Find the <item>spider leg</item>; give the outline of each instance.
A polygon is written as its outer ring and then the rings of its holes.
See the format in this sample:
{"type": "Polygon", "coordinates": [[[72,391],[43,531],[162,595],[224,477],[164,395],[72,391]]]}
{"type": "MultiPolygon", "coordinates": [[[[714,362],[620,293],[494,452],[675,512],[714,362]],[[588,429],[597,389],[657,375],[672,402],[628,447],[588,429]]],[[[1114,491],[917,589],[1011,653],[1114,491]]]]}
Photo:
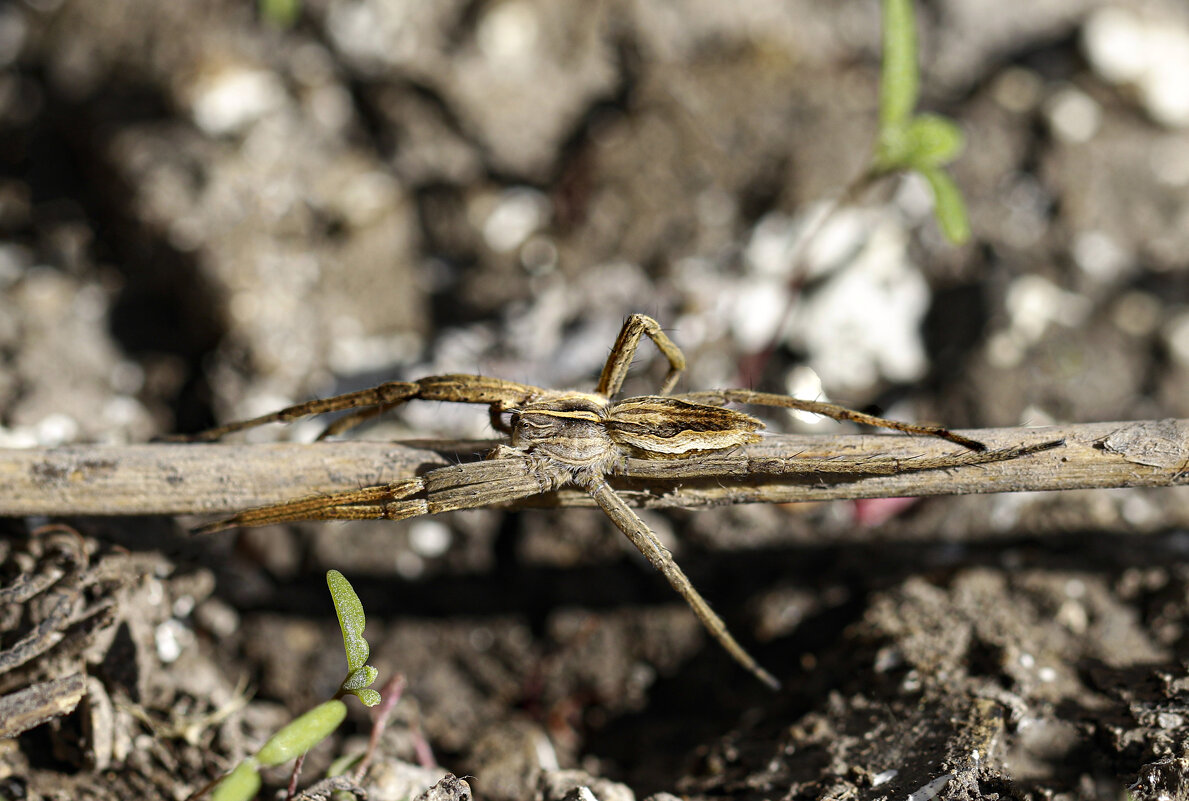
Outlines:
{"type": "Polygon", "coordinates": [[[410,400],[446,401],[489,405],[494,409],[501,409],[525,403],[546,391],[540,388],[495,378],[472,375],[450,374],[423,378],[413,382],[390,382],[371,388],[294,405],[269,414],[212,428],[197,434],[178,437],[181,441],[211,441],[228,434],[270,423],[285,423],[307,416],[336,411],[359,409],[358,415],[348,415],[348,422],[339,430],[334,423],[331,428],[339,432],[371,416],[371,407],[390,408],[410,400]]]}
{"type": "Polygon", "coordinates": [[[841,421],[848,421],[900,431],[905,433],[939,437],[972,450],[981,452],[987,449],[985,444],[938,426],[900,422],[863,413],[834,404],[818,401],[804,400],[789,396],[742,389],[724,389],[681,394],[678,399],[715,406],[722,406],[729,402],[794,409],[817,414],[841,421]]]}
{"type": "Polygon", "coordinates": [[[617,527],[622,531],[641,553],[666,579],[691,608],[706,629],[737,662],[771,688],[780,689],[780,683],[757,663],[733,637],[722,620],[697,591],[666,549],[643,521],[614,491],[601,476],[584,482],[584,487],[617,527]]]}
{"type": "Polygon", "coordinates": [[[337,436],[385,413],[395,407],[388,404],[379,404],[358,409],[338,418],[331,423],[317,436],[316,440],[321,441],[333,436],[337,436]]]}
{"type": "Polygon", "coordinates": [[[512,428],[503,418],[504,409],[493,404],[489,408],[489,422],[493,430],[497,431],[510,437],[512,433],[512,428]]]}
{"type": "Polygon", "coordinates": [[[204,534],[239,527],[251,527],[303,520],[326,520],[401,519],[505,503],[538,494],[554,486],[550,479],[535,472],[527,459],[517,456],[447,466],[433,470],[421,477],[324,495],[310,496],[292,501],[245,510],[231,517],[198,527],[194,532],[204,534]]]}
{"type": "Polygon", "coordinates": [[[595,391],[609,398],[617,394],[621,388],[639,345],[640,337],[646,334],[669,362],[670,367],[658,394],[663,396],[671,392],[686,364],[684,356],[681,351],[664,332],[657,321],[643,314],[633,314],[625,322],[605,364],[595,391]]]}
{"type": "Polygon", "coordinates": [[[637,479],[675,480],[721,478],[747,479],[759,476],[770,477],[816,473],[855,474],[861,477],[894,475],[913,472],[974,466],[1012,460],[1059,447],[1066,442],[1062,439],[1032,444],[1023,444],[979,451],[969,451],[937,456],[914,456],[812,457],[794,456],[781,458],[749,455],[746,451],[708,453],[692,459],[636,459],[614,474],[637,479]]]}
{"type": "MultiPolygon", "coordinates": [[[[365,487],[360,489],[305,497],[283,503],[252,508],[237,513],[231,517],[205,524],[194,529],[195,534],[207,534],[235,528],[260,526],[304,520],[323,519],[328,510],[379,501],[392,505],[424,490],[423,479],[416,478],[403,481],[365,487]]],[[[411,510],[418,502],[423,506],[425,501],[405,501],[411,510]]]]}

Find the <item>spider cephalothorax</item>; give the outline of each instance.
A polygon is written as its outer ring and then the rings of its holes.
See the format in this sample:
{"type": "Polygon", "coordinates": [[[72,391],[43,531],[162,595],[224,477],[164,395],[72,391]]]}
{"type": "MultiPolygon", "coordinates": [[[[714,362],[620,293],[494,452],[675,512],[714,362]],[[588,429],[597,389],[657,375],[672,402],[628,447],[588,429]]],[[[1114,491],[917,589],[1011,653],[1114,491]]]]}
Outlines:
{"type": "Polygon", "coordinates": [[[581,393],[564,393],[524,405],[511,410],[511,446],[528,454],[538,456],[564,466],[579,469],[604,471],[619,455],[607,429],[609,400],[601,396],[581,393]]]}

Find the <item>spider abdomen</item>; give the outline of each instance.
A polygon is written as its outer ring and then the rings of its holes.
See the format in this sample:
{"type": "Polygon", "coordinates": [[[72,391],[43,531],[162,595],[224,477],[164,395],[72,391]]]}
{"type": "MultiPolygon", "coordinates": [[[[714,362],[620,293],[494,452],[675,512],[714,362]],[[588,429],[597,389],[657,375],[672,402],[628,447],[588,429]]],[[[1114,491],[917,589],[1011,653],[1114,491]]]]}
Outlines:
{"type": "Polygon", "coordinates": [[[756,432],[764,427],[763,423],[750,415],[729,409],[660,396],[643,396],[623,400],[610,406],[606,427],[610,438],[618,446],[650,458],[662,458],[696,452],[722,450],[758,441],[760,437],[756,432]]]}

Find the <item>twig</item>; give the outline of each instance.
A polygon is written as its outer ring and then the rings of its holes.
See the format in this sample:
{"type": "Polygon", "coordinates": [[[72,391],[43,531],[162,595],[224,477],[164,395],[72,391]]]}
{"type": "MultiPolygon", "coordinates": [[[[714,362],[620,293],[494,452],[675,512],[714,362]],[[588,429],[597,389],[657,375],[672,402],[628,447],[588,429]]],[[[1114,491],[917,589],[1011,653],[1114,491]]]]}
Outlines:
{"type": "MultiPolygon", "coordinates": [[[[961,452],[953,444],[929,438],[892,435],[774,435],[728,454],[713,456],[716,472],[732,475],[699,478],[698,460],[630,460],[613,483],[630,505],[654,508],[708,506],[741,503],[1171,485],[1185,484],[1189,461],[1189,419],[962,431],[995,450],[1065,440],[1063,445],[1015,459],[953,468],[921,470],[919,466],[961,452]]],[[[167,444],[0,450],[0,516],[225,514],[256,506],[408,478],[436,467],[470,459],[490,448],[494,442],[415,442],[393,443],[349,441],[306,444],[167,444]]],[[[593,506],[591,498],[579,490],[564,490],[527,500],[519,505],[542,507],[593,506]]]]}
{"type": "Polygon", "coordinates": [[[285,796],[285,801],[293,801],[297,794],[297,785],[304,763],[306,757],[306,753],[302,753],[295,759],[293,767],[291,770],[290,777],[285,796]]]}

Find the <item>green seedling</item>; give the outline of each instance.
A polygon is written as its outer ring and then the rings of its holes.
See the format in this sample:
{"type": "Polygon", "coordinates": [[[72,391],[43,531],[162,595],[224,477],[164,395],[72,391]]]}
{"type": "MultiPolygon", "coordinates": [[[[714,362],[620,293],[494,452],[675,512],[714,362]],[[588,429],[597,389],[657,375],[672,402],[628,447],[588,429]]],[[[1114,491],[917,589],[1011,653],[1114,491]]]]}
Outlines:
{"type": "Polygon", "coordinates": [[[378,675],[377,669],[365,663],[370,655],[370,648],[363,634],[366,621],[362,603],[347,580],[339,571],[331,570],[327,574],[327,581],[335,606],[343,638],[348,665],[348,675],[340,687],[337,697],[348,694],[356,695],[366,706],[371,707],[380,702],[380,693],[369,688],[378,675]]]}
{"type": "Polygon", "coordinates": [[[938,115],[914,113],[919,91],[919,73],[916,29],[911,0],[884,0],[883,53],[880,87],[880,105],[879,128],[870,171],[873,179],[901,171],[916,171],[924,177],[933,191],[935,215],[942,232],[957,245],[969,240],[970,230],[965,208],[959,190],[943,168],[957,158],[965,145],[961,129],[952,121],[938,115]]]}
{"type": "Polygon", "coordinates": [[[376,668],[366,664],[371,649],[363,635],[366,620],[361,601],[345,577],[335,569],[327,572],[327,581],[342,631],[348,667],[347,675],[333,698],[311,709],[276,732],[255,755],[246,759],[216,785],[211,796],[211,801],[248,801],[256,796],[261,786],[260,769],[280,765],[294,759],[300,761],[304,754],[335,731],[346,717],[347,708],[341,697],[353,694],[367,706],[374,706],[381,701],[381,694],[370,688],[377,675],[376,668]]]}
{"type": "MultiPolygon", "coordinates": [[[[849,184],[832,206],[829,213],[820,217],[811,234],[819,232],[827,218],[838,209],[858,199],[869,187],[882,178],[904,171],[920,173],[933,191],[935,216],[943,233],[952,243],[961,244],[969,239],[970,229],[963,200],[957,187],[944,168],[961,154],[965,143],[961,129],[954,121],[936,114],[916,113],[920,80],[916,27],[911,0],[883,0],[882,56],[879,98],[879,122],[871,159],[863,173],[849,184]]],[[[808,233],[802,241],[812,237],[808,233]]]]}
{"type": "Polygon", "coordinates": [[[970,227],[963,198],[957,186],[944,168],[959,156],[964,146],[964,136],[956,123],[940,115],[915,113],[920,79],[915,19],[911,0],[883,0],[883,23],[879,123],[871,159],[861,174],[847,185],[809,225],[800,237],[789,270],[790,299],[770,340],[750,365],[749,381],[759,383],[781,339],[800,289],[808,278],[808,246],[838,211],[858,201],[871,186],[881,179],[902,171],[917,172],[929,183],[934,199],[934,215],[943,234],[954,244],[962,244],[970,238],[970,227]]]}

